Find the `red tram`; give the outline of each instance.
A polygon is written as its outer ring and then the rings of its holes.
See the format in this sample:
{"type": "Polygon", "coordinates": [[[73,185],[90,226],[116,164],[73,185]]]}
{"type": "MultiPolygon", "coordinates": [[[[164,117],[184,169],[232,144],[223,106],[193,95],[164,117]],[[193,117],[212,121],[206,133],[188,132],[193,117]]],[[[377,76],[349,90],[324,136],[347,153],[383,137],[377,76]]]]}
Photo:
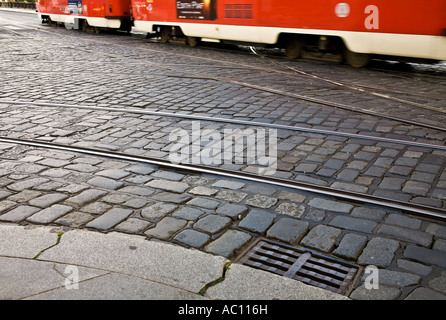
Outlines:
{"type": "Polygon", "coordinates": [[[357,67],[365,66],[372,55],[405,57],[438,61],[446,59],[446,0],[432,0],[425,2],[418,0],[229,0],[84,0],[80,1],[60,0],[40,0],[39,13],[42,17],[61,22],[65,19],[85,19],[89,25],[114,28],[119,25],[116,20],[132,16],[136,31],[155,33],[165,42],[173,38],[184,38],[192,47],[200,41],[208,41],[268,46],[284,48],[287,56],[293,58],[298,57],[304,46],[324,52],[340,52],[350,64],[357,67]],[[82,12],[70,13],[70,8],[76,5],[83,8],[82,12]]]}
{"type": "Polygon", "coordinates": [[[131,0],[36,0],[36,8],[40,19],[51,24],[63,23],[66,25],[76,29],[89,30],[99,33],[100,30],[106,28],[130,31],[133,25],[132,16],[131,0]]]}

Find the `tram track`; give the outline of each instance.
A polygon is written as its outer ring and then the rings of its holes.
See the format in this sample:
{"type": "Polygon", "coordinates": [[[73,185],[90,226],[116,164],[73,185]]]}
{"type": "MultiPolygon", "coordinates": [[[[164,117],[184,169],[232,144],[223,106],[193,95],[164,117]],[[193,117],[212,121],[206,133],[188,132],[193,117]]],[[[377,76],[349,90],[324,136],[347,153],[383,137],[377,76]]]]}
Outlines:
{"type": "MultiPolygon", "coordinates": [[[[180,78],[197,79],[205,80],[222,81],[240,86],[257,90],[263,92],[276,94],[281,96],[290,97],[300,100],[332,108],[345,110],[348,111],[382,118],[416,126],[427,128],[443,132],[446,132],[446,127],[403,118],[368,110],[362,109],[357,107],[336,102],[328,101],[321,99],[290,92],[286,92],[282,90],[261,86],[237,80],[227,78],[204,75],[200,73],[195,73],[195,76],[185,75],[163,75],[166,77],[180,78]]],[[[144,62],[145,64],[149,62],[144,62]]]]}
{"type": "MultiPolygon", "coordinates": [[[[343,87],[362,93],[368,93],[377,97],[383,98],[410,105],[423,109],[442,113],[446,113],[446,109],[438,108],[390,96],[386,93],[382,93],[374,91],[370,91],[370,89],[385,92],[395,93],[403,95],[411,95],[417,97],[423,97],[412,93],[403,92],[382,88],[372,88],[361,85],[353,85],[346,83],[323,78],[291,67],[285,66],[285,67],[290,68],[300,74],[309,78],[318,80],[342,87],[343,87]]],[[[19,72],[44,73],[84,73],[81,71],[77,71],[73,70],[71,71],[37,70],[6,69],[1,69],[2,72],[10,73],[19,72]]],[[[169,64],[164,65],[168,67],[171,66],[175,67],[182,66],[208,68],[229,69],[240,70],[245,69],[250,69],[252,68],[247,66],[243,67],[224,66],[202,65],[169,64]]],[[[182,78],[209,79],[207,76],[186,76],[159,74],[150,73],[151,76],[162,76],[182,78]]],[[[287,95],[282,91],[274,90],[274,92],[283,95],[287,95]]],[[[272,89],[261,87],[261,91],[271,91],[272,89]]],[[[242,86],[254,86],[243,81],[242,86]]],[[[309,98],[304,96],[299,96],[300,99],[309,98]]],[[[226,81],[235,81],[232,79],[223,79],[226,81]]],[[[210,80],[222,80],[221,78],[217,79],[213,78],[210,80]]],[[[312,101],[310,102],[321,103],[318,101],[312,101]]],[[[264,70],[268,72],[268,69],[264,70]]],[[[256,88],[260,88],[257,85],[256,88]]]]}
{"type": "MultiPolygon", "coordinates": [[[[376,205],[398,209],[409,213],[437,219],[444,219],[446,215],[446,210],[437,208],[370,195],[357,193],[314,184],[273,177],[260,176],[245,172],[228,170],[220,168],[211,168],[198,165],[174,164],[162,159],[131,155],[94,149],[70,146],[38,141],[3,137],[0,141],[6,143],[13,143],[32,147],[56,149],[124,160],[154,164],[167,168],[201,174],[205,173],[263,183],[275,186],[286,187],[332,197],[342,200],[376,205]]],[[[63,104],[45,102],[1,100],[0,103],[51,107],[82,108],[101,111],[120,112],[129,112],[156,116],[173,117],[182,119],[221,122],[246,126],[257,126],[319,134],[341,136],[351,139],[364,139],[382,142],[401,144],[412,147],[427,148],[434,150],[446,151],[446,146],[421,142],[363,135],[338,131],[309,128],[235,119],[202,116],[191,114],[184,114],[124,108],[112,108],[63,104]]],[[[204,79],[220,81],[261,91],[289,97],[338,109],[342,109],[409,124],[414,126],[427,128],[446,133],[446,128],[374,112],[360,109],[354,106],[338,103],[254,84],[226,77],[187,71],[186,75],[167,75],[173,77],[188,77],[204,79]]],[[[115,59],[124,59],[132,63],[136,63],[148,66],[155,66],[162,70],[168,70],[181,73],[185,73],[181,66],[174,64],[166,64],[160,65],[150,61],[145,61],[132,57],[122,57],[117,54],[113,54],[90,48],[77,48],[77,50],[98,54],[115,59]]],[[[227,69],[241,68],[251,70],[252,66],[241,64],[226,65],[227,69]]],[[[224,61],[208,58],[208,60],[217,63],[223,63],[224,61]]],[[[104,43],[106,42],[95,39],[87,39],[96,42],[104,43]]],[[[171,52],[162,52],[166,54],[176,54],[171,52]]],[[[268,68],[272,72],[276,72],[268,68]]]]}
{"type": "Polygon", "coordinates": [[[446,109],[437,108],[404,99],[399,98],[388,95],[390,94],[385,94],[374,91],[369,88],[347,83],[341,81],[333,80],[303,71],[290,66],[276,63],[275,61],[266,56],[260,54],[253,48],[251,48],[252,52],[259,57],[271,63],[280,67],[285,68],[305,77],[328,83],[345,89],[367,94],[401,103],[417,107],[418,108],[434,111],[441,113],[446,113],[446,109]]]}
{"type": "Polygon", "coordinates": [[[259,183],[313,193],[324,196],[328,196],[345,201],[366,204],[371,204],[383,207],[397,209],[407,213],[438,220],[446,220],[446,210],[408,202],[354,192],[341,190],[329,187],[321,186],[309,183],[268,176],[255,175],[255,174],[219,168],[188,164],[175,164],[163,159],[121,153],[89,148],[73,146],[15,138],[0,137],[0,142],[9,144],[22,145],[30,147],[43,148],[69,152],[73,152],[100,157],[105,157],[120,160],[156,165],[163,168],[179,170],[195,174],[208,174],[259,183]]]}
{"type": "Polygon", "coordinates": [[[84,109],[96,111],[119,112],[146,115],[168,117],[189,120],[217,122],[244,126],[263,127],[279,130],[285,130],[297,132],[301,132],[344,137],[351,139],[357,139],[404,145],[414,147],[429,148],[427,149],[446,151],[446,146],[437,144],[390,138],[368,135],[345,132],[325,129],[279,124],[229,118],[221,118],[213,116],[206,116],[190,114],[146,110],[131,108],[126,108],[108,107],[74,104],[67,104],[44,102],[6,100],[0,99],[0,104],[21,105],[39,107],[39,106],[56,108],[77,109],[84,109]]]}
{"type": "MultiPolygon", "coordinates": [[[[364,88],[351,84],[333,80],[315,75],[292,67],[280,65],[277,64],[269,58],[265,58],[269,61],[283,68],[284,67],[294,72],[295,73],[281,71],[274,68],[262,67],[237,63],[203,57],[199,59],[203,59],[221,64],[232,64],[236,65],[238,69],[243,68],[257,70],[267,72],[272,72],[291,76],[297,73],[305,77],[328,83],[345,89],[367,94],[381,98],[423,109],[438,112],[444,114],[446,113],[446,109],[433,107],[404,99],[373,91],[369,88],[364,88]]],[[[303,100],[307,101],[350,110],[354,110],[356,112],[361,112],[364,110],[339,104],[331,105],[325,101],[313,98],[303,95],[291,94],[284,91],[271,88],[268,88],[233,79],[229,79],[224,77],[209,77],[219,81],[233,82],[246,87],[254,87],[261,90],[282,95],[288,95],[303,100]]],[[[173,54],[189,58],[194,58],[193,56],[176,53],[168,52],[166,54],[173,54]]],[[[165,66],[180,66],[177,64],[165,64],[165,66]]],[[[222,66],[213,66],[214,69],[222,66]]],[[[260,56],[258,53],[254,53],[258,56],[260,56]]],[[[147,50],[144,47],[143,50],[147,50]]]]}
{"type": "MultiPolygon", "coordinates": [[[[159,158],[148,157],[144,156],[134,156],[133,152],[127,154],[124,148],[117,152],[108,152],[98,145],[98,149],[83,148],[73,147],[77,144],[62,145],[46,142],[37,141],[34,137],[26,139],[12,139],[5,135],[0,141],[7,142],[15,142],[36,147],[55,148],[62,150],[81,152],[92,155],[101,156],[117,157],[117,159],[128,160],[160,165],[173,170],[186,170],[197,173],[207,173],[262,183],[316,193],[321,195],[332,196],[339,199],[349,201],[356,201],[366,204],[373,204],[402,210],[412,214],[420,214],[432,217],[446,213],[446,209],[432,208],[432,213],[430,207],[398,201],[365,193],[363,194],[347,191],[343,188],[339,189],[333,182],[331,188],[317,182],[311,183],[302,182],[299,178],[302,173],[295,172],[293,177],[282,179],[273,176],[269,177],[255,175],[240,169],[236,171],[223,169],[218,166],[196,166],[185,164],[178,165],[170,163],[165,157],[159,158]]],[[[242,126],[242,130],[253,127],[268,128],[279,130],[287,130],[293,132],[328,136],[337,136],[349,139],[351,143],[361,144],[360,140],[366,141],[364,145],[368,145],[367,141],[379,142],[386,146],[399,149],[396,145],[403,145],[407,147],[420,148],[429,153],[435,151],[446,152],[446,146],[436,144],[357,134],[288,125],[205,116],[200,115],[164,112],[124,108],[80,105],[66,105],[58,103],[40,102],[12,101],[0,100],[0,104],[23,105],[38,107],[43,107],[90,110],[95,111],[128,114],[134,114],[161,117],[165,120],[172,118],[180,119],[179,128],[185,128],[181,124],[182,120],[195,121],[201,121],[209,123],[221,123],[242,126]]],[[[82,141],[82,137],[78,136],[75,140],[82,141]]],[[[106,148],[114,151],[119,150],[106,148]]]]}
{"type": "MultiPolygon", "coordinates": [[[[234,84],[240,86],[288,97],[336,109],[341,109],[352,112],[364,114],[408,124],[440,131],[446,131],[444,126],[430,124],[374,111],[364,109],[350,105],[321,99],[300,94],[254,84],[230,78],[205,74],[196,71],[192,72],[190,70],[187,72],[195,74],[192,78],[206,79],[234,84]]],[[[391,97],[389,95],[371,91],[347,84],[338,83],[342,86],[363,93],[371,93],[378,97],[391,100],[395,102],[406,104],[422,109],[437,112],[441,114],[445,114],[446,110],[439,108],[424,105],[403,99],[391,97]]],[[[263,66],[255,66],[247,64],[222,60],[200,56],[200,61],[209,61],[222,64],[264,71],[280,73],[281,71],[274,68],[266,68],[263,66]]],[[[175,52],[171,52],[150,48],[146,48],[139,45],[136,48],[147,51],[179,56],[192,59],[197,59],[197,57],[192,55],[175,52]]],[[[171,64],[161,64],[149,61],[145,61],[140,63],[174,71],[185,72],[171,64]]],[[[74,49],[112,58],[123,58],[123,57],[94,50],[76,47],[72,47],[74,49]]],[[[33,29],[52,34],[59,34],[40,26],[33,29]]],[[[96,39],[86,39],[82,38],[82,40],[103,44],[108,44],[107,42],[96,39]]],[[[319,80],[331,83],[335,85],[336,81],[334,81],[316,76],[319,80]]],[[[122,46],[128,48],[128,44],[120,44],[118,43],[113,45],[122,46]]],[[[185,75],[176,77],[191,77],[185,75]]],[[[72,34],[66,36],[74,37],[72,34]]],[[[126,60],[135,60],[131,58],[126,60]]],[[[305,76],[311,76],[309,73],[305,76]]],[[[79,39],[79,37],[74,38],[79,39]]]]}
{"type": "MultiPolygon", "coordinates": [[[[293,60],[292,59],[261,54],[252,47],[249,47],[250,52],[243,52],[246,53],[251,53],[262,59],[283,69],[283,68],[292,71],[292,72],[280,70],[263,66],[255,66],[242,64],[242,68],[249,68],[267,72],[273,72],[290,76],[298,74],[307,78],[324,82],[340,87],[344,89],[372,95],[381,98],[417,107],[418,108],[434,111],[442,113],[446,113],[446,109],[437,108],[425,105],[412,101],[395,97],[375,91],[373,90],[385,91],[393,93],[422,97],[411,92],[397,92],[394,90],[390,90],[387,88],[378,89],[365,86],[359,86],[355,84],[348,83],[323,77],[286,65],[278,63],[271,58],[278,59],[284,59],[289,62],[293,60]]],[[[230,61],[217,60],[209,58],[203,58],[205,59],[221,63],[232,64],[230,61]]],[[[193,56],[175,53],[174,53],[173,54],[181,55],[190,58],[193,56]]],[[[225,50],[233,53],[237,51],[225,50]]],[[[172,54],[170,51],[168,54],[172,54]]]]}

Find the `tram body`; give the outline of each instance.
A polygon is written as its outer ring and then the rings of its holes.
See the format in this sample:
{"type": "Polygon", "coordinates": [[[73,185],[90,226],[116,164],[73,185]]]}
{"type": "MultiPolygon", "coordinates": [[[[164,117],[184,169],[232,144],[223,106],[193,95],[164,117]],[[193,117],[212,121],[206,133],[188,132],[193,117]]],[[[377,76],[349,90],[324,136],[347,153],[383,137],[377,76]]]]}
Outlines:
{"type": "Polygon", "coordinates": [[[257,45],[285,48],[285,53],[290,57],[298,57],[303,47],[312,47],[324,52],[340,52],[352,66],[364,66],[372,55],[404,57],[435,61],[446,60],[446,0],[342,0],[290,0],[38,0],[37,6],[40,17],[44,20],[73,23],[81,22],[79,28],[87,26],[106,28],[126,28],[128,32],[133,24],[136,30],[160,36],[162,41],[166,42],[172,39],[185,38],[190,45],[195,45],[200,41],[208,41],[257,45]]]}
{"type": "Polygon", "coordinates": [[[418,0],[347,0],[343,2],[336,0],[132,0],[135,30],[151,32],[164,26],[180,28],[182,33],[188,37],[194,37],[212,41],[232,41],[284,46],[295,37],[308,38],[317,37],[320,43],[321,37],[340,39],[350,51],[357,53],[402,56],[439,60],[446,60],[446,0],[430,0],[426,2],[418,0]]]}
{"type": "Polygon", "coordinates": [[[80,29],[89,27],[119,29],[131,31],[132,21],[131,0],[36,0],[36,7],[39,17],[42,21],[46,21],[50,23],[63,23],[67,25],[73,25],[73,28],[80,29]]]}

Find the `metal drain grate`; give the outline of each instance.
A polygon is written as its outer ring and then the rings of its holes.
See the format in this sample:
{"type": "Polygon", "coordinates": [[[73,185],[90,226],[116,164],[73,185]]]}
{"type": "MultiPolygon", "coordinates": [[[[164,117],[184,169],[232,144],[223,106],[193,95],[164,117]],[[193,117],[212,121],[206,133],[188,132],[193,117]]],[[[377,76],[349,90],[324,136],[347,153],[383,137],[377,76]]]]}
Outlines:
{"type": "Polygon", "coordinates": [[[300,281],[308,284],[342,294],[348,294],[351,289],[350,285],[354,283],[355,278],[359,273],[360,267],[350,263],[316,253],[310,250],[301,249],[265,239],[259,239],[235,261],[238,263],[267,271],[300,281]]]}

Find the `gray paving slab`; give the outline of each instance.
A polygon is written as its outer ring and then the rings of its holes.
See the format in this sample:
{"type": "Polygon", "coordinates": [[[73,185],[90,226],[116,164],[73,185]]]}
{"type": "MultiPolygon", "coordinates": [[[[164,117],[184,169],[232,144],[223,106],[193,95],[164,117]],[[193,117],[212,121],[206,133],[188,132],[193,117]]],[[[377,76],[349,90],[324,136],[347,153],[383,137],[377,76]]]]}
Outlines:
{"type": "Polygon", "coordinates": [[[49,223],[64,215],[72,210],[72,207],[64,205],[55,204],[40,211],[27,218],[27,221],[39,223],[49,223]]]}
{"type": "Polygon", "coordinates": [[[370,233],[377,225],[377,223],[369,220],[349,217],[345,216],[336,216],[329,224],[329,225],[341,228],[358,231],[370,233]]]}
{"type": "Polygon", "coordinates": [[[216,233],[218,232],[229,225],[231,221],[231,219],[227,217],[223,217],[218,215],[213,214],[204,217],[200,219],[194,224],[194,228],[197,229],[210,233],[216,233]]]}
{"type": "Polygon", "coordinates": [[[1,215],[0,218],[1,221],[19,222],[23,220],[37,212],[41,210],[41,208],[25,205],[21,205],[10,211],[1,215]]]}
{"type": "Polygon", "coordinates": [[[332,211],[348,213],[353,209],[352,205],[340,203],[332,200],[329,200],[321,198],[312,198],[314,199],[310,200],[309,205],[316,208],[324,210],[328,210],[332,211]]]}
{"type": "Polygon", "coordinates": [[[87,203],[95,200],[108,193],[104,191],[97,189],[88,189],[77,195],[66,200],[67,203],[80,206],[87,204],[87,203]]]}
{"type": "Polygon", "coordinates": [[[80,282],[77,289],[69,289],[62,287],[38,294],[31,297],[27,300],[207,300],[207,299],[195,293],[159,283],[123,274],[112,273],[96,277],[90,280],[80,282]]]}
{"type": "Polygon", "coordinates": [[[210,238],[211,237],[207,234],[194,230],[190,229],[186,229],[178,233],[174,238],[176,240],[189,246],[197,248],[200,247],[206,243],[210,238]]]}
{"type": "Polygon", "coordinates": [[[57,243],[57,232],[52,232],[53,228],[44,228],[32,226],[25,228],[25,227],[12,224],[0,224],[0,256],[6,256],[32,259],[41,251],[57,243]]]}
{"type": "Polygon", "coordinates": [[[275,216],[265,211],[255,209],[255,210],[250,211],[244,219],[240,222],[239,226],[242,228],[258,232],[263,232],[271,225],[273,221],[275,216]]]}
{"type": "Polygon", "coordinates": [[[115,225],[116,225],[124,220],[132,214],[133,210],[127,209],[117,208],[113,208],[108,211],[102,215],[88,223],[85,227],[95,228],[101,230],[105,230],[110,228],[115,225]]]}
{"type": "Polygon", "coordinates": [[[417,288],[404,299],[407,300],[446,300],[446,296],[445,296],[441,294],[436,291],[426,288],[417,288]]]}
{"type": "Polygon", "coordinates": [[[147,241],[143,237],[118,233],[105,234],[80,230],[73,230],[64,233],[59,244],[47,250],[40,256],[38,260],[54,261],[59,263],[81,265],[88,267],[130,274],[149,280],[159,281],[165,284],[177,287],[188,291],[197,292],[207,284],[221,276],[224,264],[228,262],[225,258],[211,255],[197,250],[185,249],[176,245],[155,241],[147,241]]]}
{"type": "Polygon", "coordinates": [[[333,254],[344,258],[351,259],[356,259],[362,251],[367,241],[367,237],[362,235],[352,234],[346,234],[342,239],[337,249],[333,251],[333,254]]]}
{"type": "MultiPolygon", "coordinates": [[[[116,233],[105,234],[83,230],[73,230],[64,233],[57,245],[45,243],[34,249],[39,250],[44,246],[49,245],[37,259],[19,257],[21,252],[1,250],[0,255],[1,281],[0,298],[4,299],[73,300],[121,299],[170,300],[221,299],[347,299],[349,298],[325,290],[306,285],[300,282],[248,267],[236,264],[231,265],[222,282],[207,289],[204,297],[197,294],[206,285],[221,278],[224,265],[230,261],[222,257],[161,242],[148,241],[139,236],[116,233]]],[[[21,238],[30,240],[52,235],[50,227],[36,227],[27,229],[22,226],[10,226],[0,225],[3,239],[15,234],[17,243],[26,245],[26,241],[17,241],[21,238]]]]}
{"type": "Polygon", "coordinates": [[[431,245],[432,241],[432,237],[430,234],[423,232],[411,229],[409,229],[397,226],[382,225],[378,230],[378,233],[391,235],[397,239],[404,239],[421,245],[427,247],[431,245]]]}
{"type": "Polygon", "coordinates": [[[301,282],[280,276],[264,271],[237,264],[231,264],[230,269],[226,271],[225,280],[211,287],[206,291],[205,296],[213,299],[232,300],[270,300],[274,299],[293,300],[348,300],[347,297],[318,288],[306,285],[301,282]]]}
{"type": "Polygon", "coordinates": [[[323,225],[318,225],[309,231],[310,232],[302,239],[301,244],[310,248],[316,249],[324,252],[328,252],[332,250],[336,241],[338,237],[341,233],[341,230],[339,229],[323,225]]]}
{"type": "Polygon", "coordinates": [[[400,246],[399,242],[391,239],[381,238],[376,237],[371,239],[368,243],[360,256],[359,255],[358,262],[361,264],[369,264],[384,267],[386,267],[390,265],[394,257],[396,251],[400,246]]]}
{"type": "Polygon", "coordinates": [[[0,257],[0,267],[2,271],[0,274],[0,299],[9,300],[25,299],[29,298],[34,299],[47,299],[40,294],[44,292],[50,292],[55,289],[59,294],[61,300],[64,291],[68,291],[66,284],[72,284],[66,281],[68,275],[69,277],[71,270],[75,267],[79,283],[80,282],[106,274],[108,273],[102,270],[87,268],[81,266],[72,266],[57,264],[50,262],[19,258],[5,257],[0,257]]]}
{"type": "Polygon", "coordinates": [[[0,299],[5,300],[14,299],[22,299],[32,295],[52,289],[60,287],[63,285],[64,278],[55,270],[52,262],[45,262],[33,260],[12,258],[0,257],[0,266],[1,270],[0,275],[0,299]]]}
{"type": "Polygon", "coordinates": [[[284,217],[277,221],[267,232],[267,236],[290,243],[295,244],[299,242],[307,231],[309,226],[308,222],[290,218],[284,217]]]}
{"type": "Polygon", "coordinates": [[[188,184],[181,182],[167,180],[161,179],[156,179],[147,183],[146,185],[150,187],[157,188],[165,190],[174,192],[181,193],[185,191],[190,187],[188,184]]]}
{"type": "Polygon", "coordinates": [[[231,256],[235,250],[241,247],[247,243],[252,238],[250,234],[237,230],[229,229],[223,233],[220,237],[205,246],[205,251],[222,256],[227,257],[231,256]]]}
{"type": "Polygon", "coordinates": [[[355,300],[392,300],[398,298],[401,294],[401,290],[397,288],[386,286],[380,285],[378,289],[372,290],[365,287],[365,285],[361,285],[353,291],[350,297],[355,300]]]}
{"type": "Polygon", "coordinates": [[[428,249],[421,247],[410,245],[405,249],[404,253],[404,257],[431,264],[437,265],[446,268],[446,251],[440,251],[428,249]]]}

